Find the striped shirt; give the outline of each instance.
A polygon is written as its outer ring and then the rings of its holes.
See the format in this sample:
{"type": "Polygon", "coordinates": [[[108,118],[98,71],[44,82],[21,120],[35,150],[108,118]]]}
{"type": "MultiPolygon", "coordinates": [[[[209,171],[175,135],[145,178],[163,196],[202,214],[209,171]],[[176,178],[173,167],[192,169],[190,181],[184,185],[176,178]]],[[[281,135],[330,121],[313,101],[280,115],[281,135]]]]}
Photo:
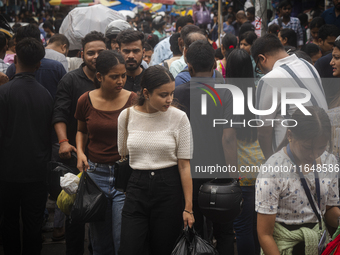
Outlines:
{"type": "MultiPolygon", "coordinates": [[[[298,46],[302,46],[303,44],[303,30],[301,26],[300,21],[299,19],[294,17],[290,17],[290,20],[286,25],[283,21],[282,24],[282,28],[289,28],[295,31],[297,35],[297,44],[298,46]]],[[[268,27],[274,23],[280,26],[280,24],[278,19],[279,18],[275,19],[268,24],[268,27]]]]}
{"type": "MultiPolygon", "coordinates": [[[[322,86],[321,79],[316,69],[306,61],[298,58],[294,53],[293,55],[283,58],[275,62],[272,71],[263,76],[259,82],[256,92],[256,109],[261,110],[266,110],[271,109],[273,102],[272,98],[273,88],[277,88],[277,104],[273,113],[266,115],[259,115],[255,118],[262,120],[257,125],[265,124],[263,126],[274,126],[273,139],[273,150],[275,151],[284,138],[286,132],[286,128],[281,123],[282,120],[290,118],[297,108],[295,102],[292,104],[287,104],[287,111],[285,117],[281,113],[281,88],[303,88],[308,90],[311,94],[311,98],[308,102],[303,104],[305,106],[318,106],[328,111],[328,108],[324,91],[322,86]],[[273,121],[268,119],[277,119],[281,121],[273,121]]],[[[287,93],[285,98],[292,99],[305,98],[306,95],[299,93],[287,93]]],[[[283,122],[286,126],[289,123],[283,122]]]]}

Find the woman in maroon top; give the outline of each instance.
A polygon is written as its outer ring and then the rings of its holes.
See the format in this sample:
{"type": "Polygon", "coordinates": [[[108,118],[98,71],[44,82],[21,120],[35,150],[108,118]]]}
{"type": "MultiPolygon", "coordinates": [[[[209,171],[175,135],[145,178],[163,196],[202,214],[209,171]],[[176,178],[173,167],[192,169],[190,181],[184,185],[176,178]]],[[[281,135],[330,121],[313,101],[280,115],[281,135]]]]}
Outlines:
{"type": "Polygon", "coordinates": [[[78,131],[76,136],[76,140],[78,161],[78,169],[81,171],[87,171],[90,176],[104,192],[108,198],[108,204],[105,222],[98,222],[90,223],[91,241],[94,255],[117,254],[120,243],[121,217],[121,213],[125,198],[124,193],[114,190],[114,162],[120,159],[117,147],[117,120],[121,111],[132,105],[134,100],[138,96],[134,93],[123,89],[126,81],[126,71],[124,58],[119,53],[112,51],[102,51],[96,60],[96,68],[97,72],[95,81],[100,88],[86,93],[81,96],[78,101],[75,117],[78,121],[78,131]],[[88,158],[85,154],[85,147],[88,141],[88,158]]]}

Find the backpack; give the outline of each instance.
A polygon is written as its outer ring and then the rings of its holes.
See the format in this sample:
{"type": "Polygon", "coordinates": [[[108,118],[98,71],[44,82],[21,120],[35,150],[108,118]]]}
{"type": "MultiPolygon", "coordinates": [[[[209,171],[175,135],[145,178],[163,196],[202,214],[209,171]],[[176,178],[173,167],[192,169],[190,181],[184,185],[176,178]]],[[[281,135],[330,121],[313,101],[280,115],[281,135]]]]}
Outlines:
{"type": "Polygon", "coordinates": [[[201,6],[199,10],[196,10],[194,14],[196,19],[196,25],[207,25],[211,23],[211,20],[210,13],[207,7],[204,5],[205,6],[201,6]]]}

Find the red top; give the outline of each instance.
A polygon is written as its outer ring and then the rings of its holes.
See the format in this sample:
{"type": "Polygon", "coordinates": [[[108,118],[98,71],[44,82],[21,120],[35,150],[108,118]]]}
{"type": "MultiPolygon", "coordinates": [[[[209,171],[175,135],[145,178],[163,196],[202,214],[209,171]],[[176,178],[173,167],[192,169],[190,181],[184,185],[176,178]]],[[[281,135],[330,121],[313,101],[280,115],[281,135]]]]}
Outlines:
{"type": "Polygon", "coordinates": [[[95,163],[108,164],[112,165],[116,161],[120,159],[117,146],[117,130],[118,116],[124,109],[129,107],[133,105],[134,99],[138,96],[133,91],[126,103],[121,109],[113,111],[104,111],[96,109],[92,106],[91,100],[88,91],[79,98],[75,114],[75,118],[86,123],[88,134],[89,139],[88,148],[88,157],[91,161],[95,163]]]}
{"type": "Polygon", "coordinates": [[[216,42],[213,42],[212,45],[213,49],[216,50],[218,48],[216,42]]]}

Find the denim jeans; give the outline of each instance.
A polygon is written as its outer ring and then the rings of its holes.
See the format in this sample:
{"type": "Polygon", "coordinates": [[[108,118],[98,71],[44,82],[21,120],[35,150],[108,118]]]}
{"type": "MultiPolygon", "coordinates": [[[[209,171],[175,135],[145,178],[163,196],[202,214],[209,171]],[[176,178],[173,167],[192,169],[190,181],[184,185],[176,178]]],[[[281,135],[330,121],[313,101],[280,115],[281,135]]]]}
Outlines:
{"type": "Polygon", "coordinates": [[[237,250],[239,255],[243,255],[245,254],[249,255],[260,254],[260,248],[257,233],[257,215],[255,211],[255,186],[241,186],[244,201],[243,204],[243,208],[241,213],[234,221],[234,229],[236,234],[237,246],[237,250]]]}
{"type": "Polygon", "coordinates": [[[104,192],[108,199],[108,203],[105,220],[104,222],[94,222],[89,224],[90,228],[91,236],[91,240],[93,251],[93,255],[107,255],[118,254],[118,250],[120,245],[121,221],[122,211],[125,199],[125,196],[123,192],[120,192],[114,189],[115,180],[114,177],[114,166],[103,164],[94,163],[89,160],[90,169],[87,171],[89,175],[104,192]]]}

